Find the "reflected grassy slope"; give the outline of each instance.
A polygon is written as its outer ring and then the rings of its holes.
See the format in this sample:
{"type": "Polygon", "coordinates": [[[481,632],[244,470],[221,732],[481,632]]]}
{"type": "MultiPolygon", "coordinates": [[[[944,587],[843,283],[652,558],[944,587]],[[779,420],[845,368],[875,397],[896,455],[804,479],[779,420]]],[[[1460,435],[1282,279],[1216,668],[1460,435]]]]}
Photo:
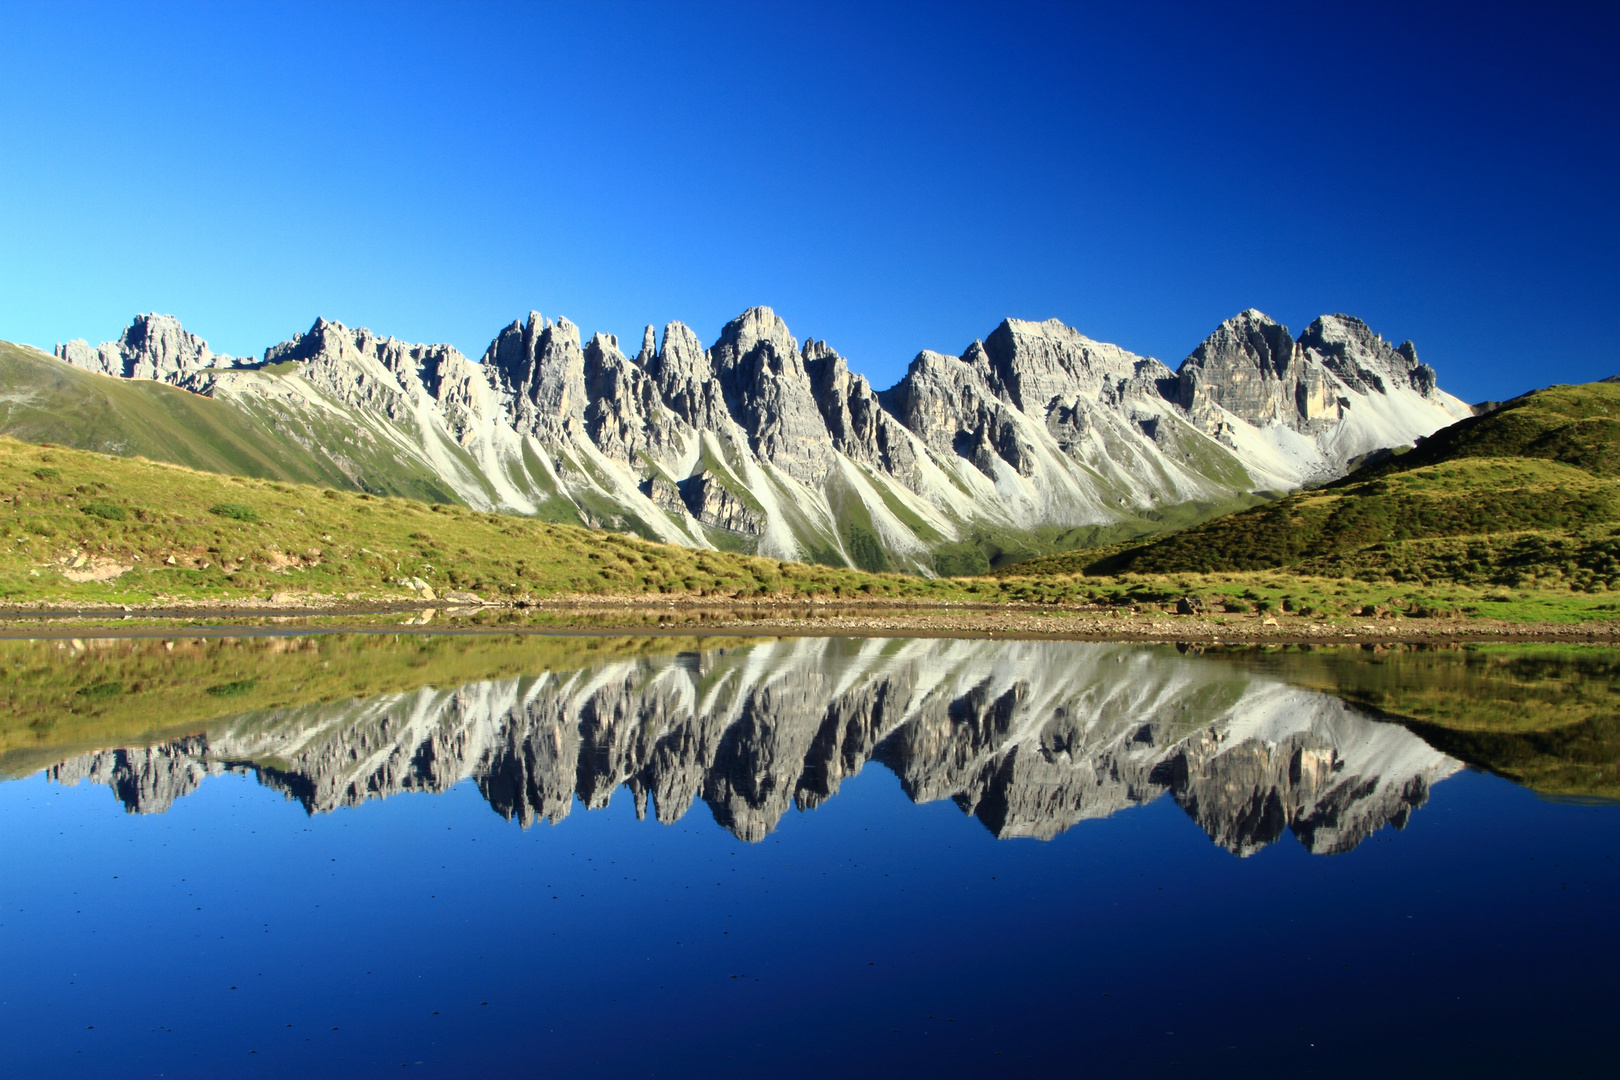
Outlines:
{"type": "Polygon", "coordinates": [[[1479,646],[1455,648],[1356,647],[1229,650],[1211,655],[1355,702],[1401,723],[1431,745],[1462,760],[1549,795],[1620,798],[1620,649],[1556,645],[1552,646],[1479,646]]]}
{"type": "MultiPolygon", "coordinates": [[[[552,637],[501,634],[433,635],[352,634],[293,637],[93,640],[82,642],[0,640],[0,775],[23,775],[71,753],[120,745],[149,745],[180,734],[205,731],[213,721],[250,712],[357,699],[431,686],[444,688],[547,671],[576,671],[606,660],[728,648],[745,639],[661,637],[552,637]]],[[[1444,649],[1325,647],[1210,649],[1202,659],[1337,696],[1404,725],[1437,749],[1547,794],[1620,798],[1620,650],[1575,646],[1499,646],[1444,649]]],[[[1188,701],[1188,724],[1221,710],[1214,701],[1188,701]]]]}
{"type": "MultiPolygon", "coordinates": [[[[362,698],[431,686],[448,687],[545,671],[579,668],[605,660],[697,649],[698,639],[663,637],[354,634],[286,637],[0,641],[0,776],[25,774],[70,753],[119,745],[146,745],[182,734],[205,731],[211,721],[248,712],[362,698]]],[[[725,639],[704,638],[702,648],[724,647],[725,639]]]]}

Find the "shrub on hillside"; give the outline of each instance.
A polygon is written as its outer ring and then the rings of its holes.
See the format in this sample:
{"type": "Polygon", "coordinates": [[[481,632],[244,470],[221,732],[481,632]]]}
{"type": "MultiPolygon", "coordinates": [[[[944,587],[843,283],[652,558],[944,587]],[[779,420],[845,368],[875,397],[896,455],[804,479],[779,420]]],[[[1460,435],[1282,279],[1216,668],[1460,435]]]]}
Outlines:
{"type": "Polygon", "coordinates": [[[124,521],[128,516],[128,511],[122,506],[114,503],[104,502],[91,502],[80,507],[80,511],[84,514],[108,521],[124,521]]]}

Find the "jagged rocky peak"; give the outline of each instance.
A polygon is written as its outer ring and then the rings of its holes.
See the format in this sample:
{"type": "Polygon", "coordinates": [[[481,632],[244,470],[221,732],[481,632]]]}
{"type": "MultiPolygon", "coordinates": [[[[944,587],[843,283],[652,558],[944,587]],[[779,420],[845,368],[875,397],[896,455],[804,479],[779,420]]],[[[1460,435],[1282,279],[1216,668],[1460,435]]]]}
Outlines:
{"type": "Polygon", "coordinates": [[[1444,410],[1446,397],[1438,393],[1434,370],[1421,362],[1411,341],[1393,348],[1359,319],[1344,315],[1324,315],[1313,321],[1296,342],[1286,328],[1253,308],[1226,320],[1184,360],[1170,396],[1206,433],[1220,434],[1229,414],[1259,428],[1277,423],[1306,434],[1317,434],[1343,419],[1352,400],[1344,391],[1360,395],[1385,395],[1407,388],[1444,410]]]}
{"type": "Polygon", "coordinates": [[[694,332],[683,323],[674,320],[665,326],[662,346],[647,365],[647,371],[653,379],[666,406],[692,429],[724,431],[728,422],[723,393],[714,375],[710,355],[694,332]]]}
{"type": "Polygon", "coordinates": [[[710,354],[729,414],[747,431],[752,451],[795,479],[815,486],[825,478],[833,465],[833,446],[796,341],[784,322],[769,308],[755,306],[727,324],[710,354]]]}
{"type": "Polygon", "coordinates": [[[1178,372],[1174,399],[1200,428],[1214,435],[1225,423],[1221,410],[1258,427],[1278,423],[1295,430],[1309,430],[1339,416],[1339,404],[1319,365],[1309,362],[1287,328],[1252,307],[1225,321],[1186,358],[1178,372]]]}
{"type": "Polygon", "coordinates": [[[458,350],[447,344],[417,344],[377,335],[366,327],[352,329],[339,322],[318,317],[308,332],[264,350],[263,365],[298,362],[305,378],[341,401],[378,408],[396,419],[421,398],[437,399],[450,408],[444,418],[452,429],[464,429],[483,408],[477,369],[458,350]]]}
{"type": "MultiPolygon", "coordinates": [[[[578,327],[562,316],[548,323],[538,312],[531,311],[526,322],[514,321],[493,340],[483,356],[485,370],[513,427],[521,434],[557,438],[581,427],[587,403],[584,356],[578,327]]],[[[616,339],[611,346],[617,352],[616,339]]]]}
{"type": "Polygon", "coordinates": [[[845,359],[824,342],[807,339],[802,349],[813,392],[834,447],[856,462],[894,475],[909,486],[920,484],[920,453],[912,433],[887,411],[865,377],[851,372],[845,359]]]}
{"type": "Polygon", "coordinates": [[[748,309],[725,325],[713,349],[717,369],[724,370],[740,359],[755,352],[761,343],[768,343],[779,353],[798,355],[797,342],[784,321],[768,306],[756,306],[748,309]]]}
{"type": "Polygon", "coordinates": [[[532,401],[535,405],[537,425],[532,430],[560,433],[572,419],[582,416],[586,403],[584,383],[584,360],[578,327],[560,316],[543,334],[534,374],[532,401]]]}
{"type": "Polygon", "coordinates": [[[1288,329],[1258,310],[1250,308],[1224,321],[1188,358],[1188,363],[1204,372],[1253,369],[1277,379],[1285,378],[1294,359],[1295,343],[1288,329]]]}
{"type": "Polygon", "coordinates": [[[265,350],[263,363],[270,364],[288,361],[308,361],[326,357],[340,357],[350,350],[362,357],[378,360],[391,369],[403,369],[404,361],[433,357],[443,359],[454,357],[466,362],[465,358],[454,347],[447,344],[422,344],[406,342],[391,336],[381,337],[365,327],[351,329],[340,322],[317,318],[309,331],[265,350]]]}
{"type": "Polygon", "coordinates": [[[93,347],[81,339],[58,344],[53,352],[57,357],[75,366],[103,374],[126,378],[168,380],[200,370],[232,366],[237,362],[228,355],[212,353],[203,339],[185,330],[176,316],[149,313],[135,315],[117,342],[93,347]]]}
{"type": "MultiPolygon", "coordinates": [[[[992,480],[996,480],[1002,463],[1024,478],[1033,475],[1034,450],[1019,429],[1016,406],[1008,398],[1002,371],[991,358],[985,342],[975,341],[959,359],[926,350],[915,358],[902,382],[879,395],[879,400],[936,455],[962,457],[992,480]]],[[[1078,387],[1065,385],[1064,392],[1055,394],[1050,406],[1056,408],[1063,399],[1078,397],[1078,387]]],[[[1008,354],[1016,364],[1019,354],[1015,350],[1008,354]]],[[[1035,415],[1045,417],[1045,406],[1035,415]]]]}
{"type": "Polygon", "coordinates": [[[981,343],[976,343],[962,359],[979,367],[979,357],[989,369],[991,384],[1024,413],[1039,418],[1056,399],[1095,398],[1105,382],[1131,378],[1141,358],[1117,346],[1095,341],[1054,318],[1040,323],[1007,318],[981,343]]]}
{"type": "Polygon", "coordinates": [[[1437,383],[1434,369],[1418,361],[1416,348],[1409,340],[1397,348],[1387,343],[1360,319],[1342,314],[1322,315],[1310,324],[1299,339],[1300,346],[1320,359],[1321,363],[1355,391],[1386,393],[1393,387],[1408,386],[1426,396],[1434,392],[1437,383]]]}
{"type": "MultiPolygon", "coordinates": [[[[996,397],[987,379],[988,372],[960,358],[924,349],[910,362],[905,376],[892,387],[877,394],[880,402],[936,451],[949,452],[958,417],[977,410],[979,402],[996,397]]],[[[982,342],[973,344],[982,354],[982,342]]]]}
{"type": "Polygon", "coordinates": [[[500,332],[485,351],[482,360],[485,369],[496,386],[511,393],[516,393],[531,383],[542,335],[549,325],[540,312],[531,310],[526,320],[515,320],[500,332]]]}
{"type": "MultiPolygon", "coordinates": [[[[660,404],[657,385],[643,367],[623,355],[613,334],[596,333],[583,351],[584,392],[587,403],[583,415],[586,431],[594,444],[607,456],[629,463],[633,461],[637,452],[652,443],[661,441],[667,434],[648,422],[660,404]]],[[[643,353],[648,348],[644,338],[643,353]]]]}

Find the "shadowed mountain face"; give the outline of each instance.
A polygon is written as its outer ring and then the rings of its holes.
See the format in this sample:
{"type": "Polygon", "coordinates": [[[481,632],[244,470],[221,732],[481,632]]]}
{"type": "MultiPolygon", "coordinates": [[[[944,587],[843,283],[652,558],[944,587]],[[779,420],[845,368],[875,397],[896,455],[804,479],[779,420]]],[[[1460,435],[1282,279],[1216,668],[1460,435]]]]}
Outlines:
{"type": "Polygon", "coordinates": [[[746,841],[762,840],[790,808],[813,809],[872,759],[892,770],[914,802],[949,798],[998,836],[1050,838],[1070,826],[1169,794],[1220,846],[1249,854],[1291,831],[1314,853],[1346,851],[1388,822],[1399,826],[1459,764],[1397,725],[1382,723],[1342,700],[1238,667],[1154,647],[1058,642],[796,639],[667,656],[635,656],[576,668],[318,705],[242,713],[209,724],[206,731],[157,746],[92,752],[60,762],[47,771],[59,783],[105,782],[131,812],[161,813],[213,773],[250,772],[315,814],[402,792],[437,792],[470,778],[499,815],[523,823],[562,820],[578,798],[588,810],[604,806],[618,787],[627,787],[639,814],[673,824],[702,799],[718,823],[746,841]]]}

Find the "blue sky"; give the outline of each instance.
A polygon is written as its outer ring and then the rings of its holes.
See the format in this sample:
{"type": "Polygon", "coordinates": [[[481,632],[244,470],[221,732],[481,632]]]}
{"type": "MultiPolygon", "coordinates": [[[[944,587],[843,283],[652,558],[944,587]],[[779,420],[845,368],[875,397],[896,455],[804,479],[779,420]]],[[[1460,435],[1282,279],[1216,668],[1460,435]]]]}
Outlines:
{"type": "Polygon", "coordinates": [[[0,13],[0,337],[39,344],[114,337],[135,311],[172,312],[219,351],[253,355],[323,316],[415,341],[448,341],[476,358],[499,327],[533,308],[638,342],[641,326],[681,318],[707,340],[747,305],[771,304],[798,335],[825,338],[882,388],[924,347],[958,352],[1005,317],[1050,318],[1175,364],[1222,319],[1253,305],[1300,331],[1317,313],[1348,311],[1393,340],[1412,338],[1447,388],[1471,401],[1618,373],[1620,5],[1209,4],[1017,5],[731,4],[2,4],[0,13]]]}

